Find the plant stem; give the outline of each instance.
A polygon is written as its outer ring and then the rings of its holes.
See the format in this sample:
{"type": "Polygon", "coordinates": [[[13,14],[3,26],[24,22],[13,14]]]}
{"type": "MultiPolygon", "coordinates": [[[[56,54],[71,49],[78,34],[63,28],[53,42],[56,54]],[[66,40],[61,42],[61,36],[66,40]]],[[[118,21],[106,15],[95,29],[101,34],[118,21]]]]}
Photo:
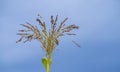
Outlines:
{"type": "Polygon", "coordinates": [[[47,68],[46,72],[50,72],[50,65],[51,64],[47,63],[47,68]]]}
{"type": "Polygon", "coordinates": [[[51,56],[49,55],[47,55],[47,67],[46,72],[50,72],[50,67],[51,61],[50,63],[51,56]]]}

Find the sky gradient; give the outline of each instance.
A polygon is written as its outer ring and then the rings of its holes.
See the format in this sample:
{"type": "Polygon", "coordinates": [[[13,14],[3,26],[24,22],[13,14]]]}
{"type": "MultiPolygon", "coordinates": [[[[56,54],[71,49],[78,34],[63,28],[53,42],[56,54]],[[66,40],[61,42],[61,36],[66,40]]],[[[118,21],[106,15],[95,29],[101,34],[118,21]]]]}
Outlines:
{"type": "Polygon", "coordinates": [[[79,30],[72,31],[78,34],[74,37],[69,37],[67,36],[60,38],[60,45],[54,50],[53,55],[53,62],[51,66],[51,72],[120,72],[120,1],[118,0],[0,0],[0,72],[45,72],[45,71],[42,64],[40,59],[45,55],[43,51],[40,47],[40,43],[38,41],[34,41],[25,43],[25,44],[21,43],[15,44],[16,40],[20,37],[16,35],[17,31],[22,28],[19,24],[23,23],[28,22],[32,23],[33,25],[37,25],[36,18],[39,13],[42,17],[43,15],[43,20],[46,21],[47,25],[49,25],[50,17],[52,15],[56,16],[57,15],[59,16],[59,20],[58,23],[64,19],[65,17],[69,18],[66,24],[73,24],[73,23],[80,26],[79,30]],[[71,40],[75,40],[77,42],[81,45],[81,48],[77,48],[74,44],[72,44],[71,40]]]}

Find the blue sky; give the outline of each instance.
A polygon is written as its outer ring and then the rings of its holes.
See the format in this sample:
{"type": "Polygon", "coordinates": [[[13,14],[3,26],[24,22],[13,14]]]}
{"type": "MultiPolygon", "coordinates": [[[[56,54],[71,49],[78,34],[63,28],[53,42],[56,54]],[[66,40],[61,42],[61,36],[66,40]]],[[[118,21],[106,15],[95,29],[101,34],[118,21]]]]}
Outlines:
{"type": "Polygon", "coordinates": [[[37,16],[37,14],[39,14],[43,16],[43,20],[47,22],[47,24],[49,24],[50,16],[53,15],[59,15],[59,22],[66,17],[70,19],[65,23],[69,25],[73,23],[80,26],[80,29],[77,31],[73,31],[78,34],[77,35],[76,37],[69,37],[69,38],[66,36],[60,39],[60,44],[57,48],[53,53],[53,62],[51,66],[51,72],[120,72],[120,19],[120,1],[118,0],[0,0],[0,72],[45,72],[40,60],[45,55],[40,46],[39,42],[35,41],[30,42],[26,43],[25,44],[21,43],[16,44],[15,41],[20,37],[16,35],[17,31],[22,28],[19,24],[24,23],[27,21],[33,24],[37,25],[37,23],[35,20],[37,16]],[[77,47],[69,41],[73,40],[73,39],[77,41],[81,46],[81,48],[77,48],[77,47]]]}

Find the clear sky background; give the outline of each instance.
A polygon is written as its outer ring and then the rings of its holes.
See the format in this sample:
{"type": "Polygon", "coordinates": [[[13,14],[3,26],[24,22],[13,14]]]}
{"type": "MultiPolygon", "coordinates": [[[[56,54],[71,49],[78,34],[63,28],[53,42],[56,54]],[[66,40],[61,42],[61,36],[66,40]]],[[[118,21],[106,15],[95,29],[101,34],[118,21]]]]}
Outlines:
{"type": "Polygon", "coordinates": [[[16,35],[16,34],[18,30],[22,28],[19,24],[24,23],[27,21],[33,24],[37,25],[37,23],[35,20],[38,14],[42,15],[45,22],[46,20],[48,25],[49,25],[50,15],[55,15],[53,16],[59,15],[59,22],[66,17],[70,18],[69,19],[66,23],[67,25],[71,24],[75,23],[75,24],[80,26],[80,28],[77,32],[77,30],[73,31],[78,35],[74,37],[68,37],[66,36],[60,39],[60,44],[55,50],[53,53],[53,62],[51,66],[51,72],[120,72],[120,0],[0,0],[0,72],[45,72],[45,71],[40,59],[45,55],[40,46],[39,42],[35,41],[30,42],[26,43],[25,44],[21,43],[16,44],[15,41],[20,37],[16,35]],[[78,48],[70,41],[74,39],[81,45],[81,48],[78,48]]]}

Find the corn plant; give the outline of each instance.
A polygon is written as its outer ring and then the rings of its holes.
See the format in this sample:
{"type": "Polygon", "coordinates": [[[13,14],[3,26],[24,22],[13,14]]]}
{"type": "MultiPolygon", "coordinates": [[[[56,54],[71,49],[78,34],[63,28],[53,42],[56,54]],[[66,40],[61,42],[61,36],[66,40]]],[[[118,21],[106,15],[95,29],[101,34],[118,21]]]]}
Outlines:
{"type": "MultiPolygon", "coordinates": [[[[39,41],[41,44],[41,48],[45,51],[46,55],[46,56],[41,59],[43,64],[46,71],[46,72],[50,72],[50,66],[52,62],[51,55],[52,57],[52,53],[55,48],[59,43],[59,38],[62,36],[67,35],[71,35],[69,36],[73,35],[77,35],[73,33],[70,32],[74,29],[78,29],[79,27],[74,24],[67,26],[66,27],[65,22],[69,19],[67,18],[66,18],[62,21],[61,22],[58,26],[57,22],[58,20],[58,15],[54,18],[52,15],[50,18],[50,23],[52,24],[48,24],[49,28],[45,26],[47,25],[46,24],[45,22],[40,19],[42,19],[40,15],[38,19],[37,17],[36,20],[38,23],[40,27],[39,29],[38,27],[31,24],[27,22],[24,24],[19,24],[22,26],[26,28],[26,29],[21,30],[17,31],[19,32],[16,34],[21,36],[19,40],[16,41],[16,43],[21,42],[23,40],[24,43],[28,41],[34,40],[34,39],[39,41]]],[[[74,41],[71,41],[78,46],[79,47],[81,46],[74,41]]]]}

